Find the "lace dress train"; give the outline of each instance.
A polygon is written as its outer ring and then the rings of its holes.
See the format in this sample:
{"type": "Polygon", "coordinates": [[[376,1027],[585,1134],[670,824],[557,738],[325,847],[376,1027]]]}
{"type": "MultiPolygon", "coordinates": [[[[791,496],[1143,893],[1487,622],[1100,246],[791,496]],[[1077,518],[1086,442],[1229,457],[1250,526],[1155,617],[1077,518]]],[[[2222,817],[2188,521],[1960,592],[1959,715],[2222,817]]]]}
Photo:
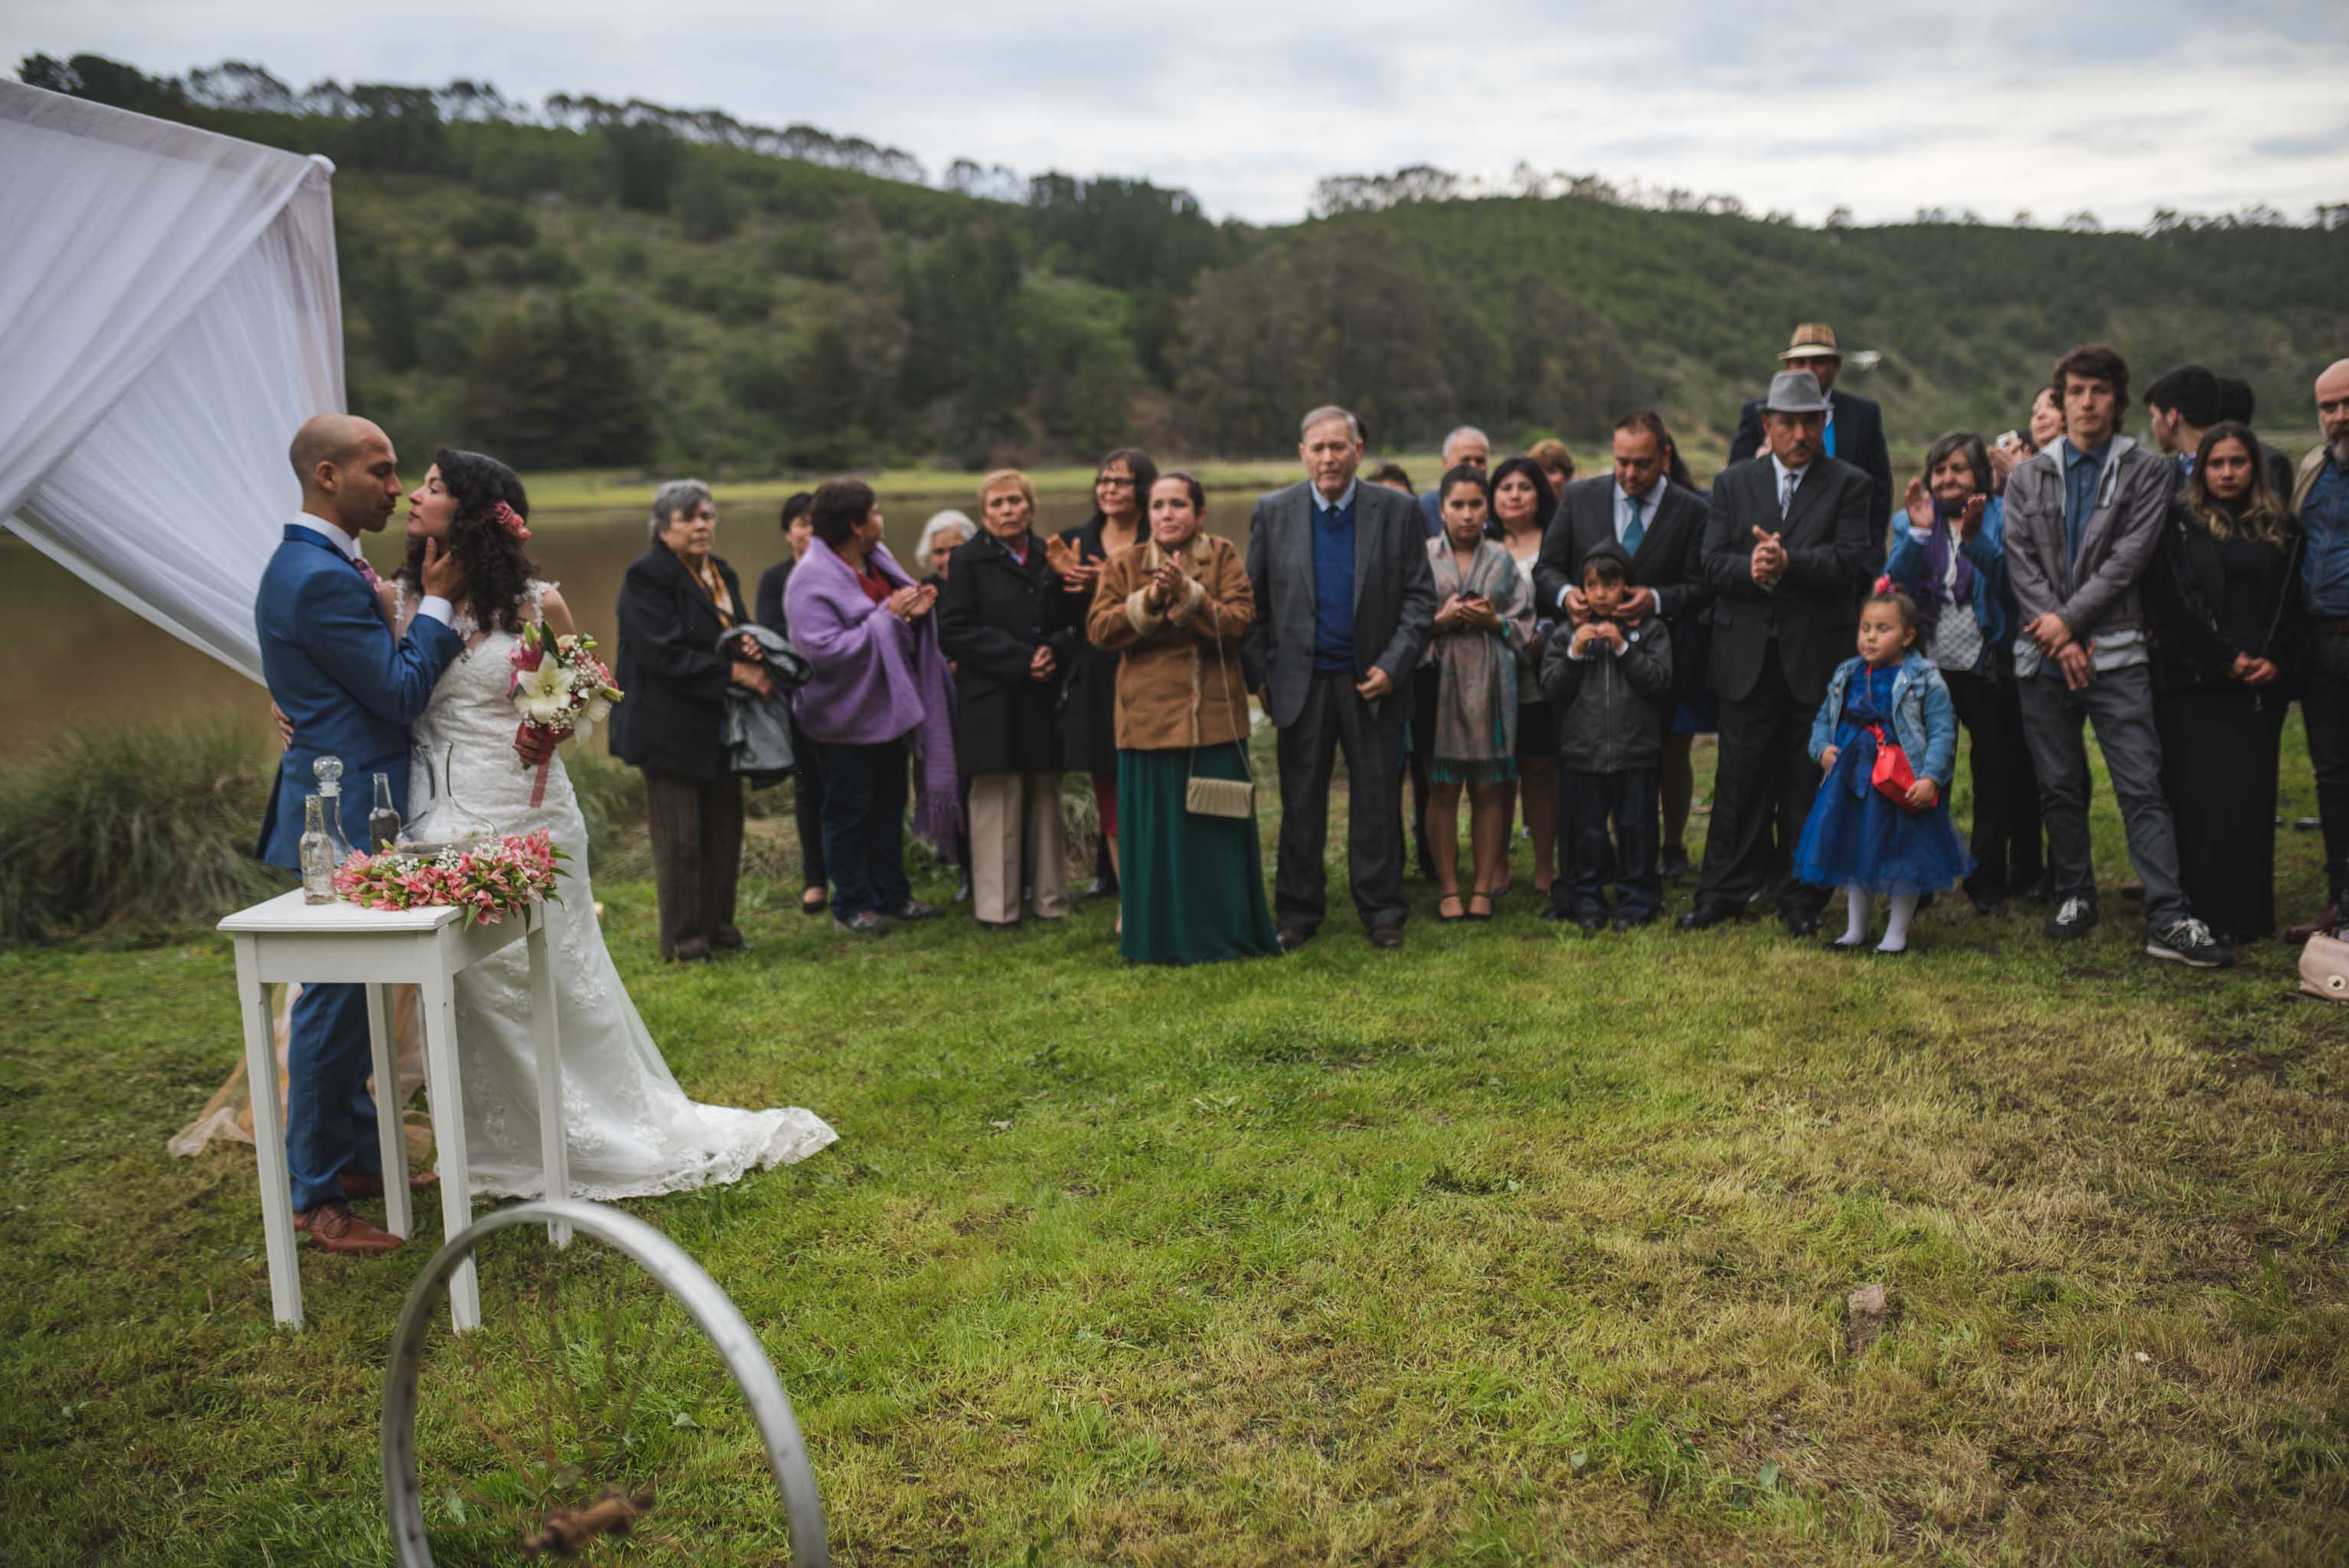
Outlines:
{"type": "MultiPolygon", "coordinates": [[[[734,1181],[750,1171],[804,1159],[836,1140],[834,1130],[804,1109],[742,1109],[695,1102],[682,1091],[626,992],[600,933],[577,799],[559,756],[551,764],[542,803],[530,805],[533,779],[512,751],[516,720],[507,696],[513,634],[496,631],[483,637],[461,616],[456,627],[471,645],[445,672],[413,734],[409,834],[419,841],[462,836],[484,824],[503,835],[546,830],[569,858],[546,915],[564,1063],[563,1098],[573,1194],[600,1200],[653,1195],[734,1181]]],[[[518,943],[458,975],[455,991],[471,1181],[478,1193],[519,1198],[543,1196],[535,1067],[525,949],[518,943]]],[[[530,613],[543,588],[533,584],[530,613]]]]}

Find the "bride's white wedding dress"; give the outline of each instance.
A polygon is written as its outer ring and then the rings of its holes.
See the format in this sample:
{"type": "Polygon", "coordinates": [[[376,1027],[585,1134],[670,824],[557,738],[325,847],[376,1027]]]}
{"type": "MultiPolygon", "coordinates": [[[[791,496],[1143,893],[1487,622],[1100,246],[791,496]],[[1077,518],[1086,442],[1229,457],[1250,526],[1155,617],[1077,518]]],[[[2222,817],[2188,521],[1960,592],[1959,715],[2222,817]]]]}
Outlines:
{"type": "MultiPolygon", "coordinates": [[[[564,1067],[563,1099],[573,1195],[601,1200],[662,1194],[735,1181],[751,1170],[802,1160],[836,1140],[834,1130],[805,1109],[748,1110],[697,1103],[683,1093],[626,992],[601,935],[590,880],[584,823],[559,755],[551,765],[542,804],[530,805],[533,778],[512,750],[517,720],[508,696],[513,634],[480,632],[461,613],[453,626],[470,645],[444,672],[412,734],[409,837],[424,841],[478,834],[477,819],[502,835],[547,831],[569,858],[546,913],[564,1067]]],[[[525,948],[517,943],[457,975],[455,989],[471,1179],[478,1194],[526,1198],[543,1195],[525,948]]],[[[534,619],[544,585],[533,583],[524,609],[534,619]]],[[[413,614],[403,592],[398,620],[413,614]]]]}

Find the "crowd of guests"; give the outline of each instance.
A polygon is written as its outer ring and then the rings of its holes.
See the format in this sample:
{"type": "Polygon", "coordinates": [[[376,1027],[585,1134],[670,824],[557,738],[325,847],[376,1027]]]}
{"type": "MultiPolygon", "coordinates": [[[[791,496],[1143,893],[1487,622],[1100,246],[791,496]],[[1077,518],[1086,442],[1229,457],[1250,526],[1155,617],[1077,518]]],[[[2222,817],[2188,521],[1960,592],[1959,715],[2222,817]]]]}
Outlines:
{"type": "Polygon", "coordinates": [[[1444,922],[1489,920],[1506,892],[1520,812],[1544,914],[1588,931],[1637,929],[1662,915],[1668,881],[1695,878],[1680,928],[1697,932],[1772,907],[1790,934],[1816,934],[1838,889],[1847,918],[1832,948],[1906,954],[1919,909],[1957,888],[1982,912],[2044,901],[2050,940],[2076,940],[2098,924],[2084,729],[2093,726],[2124,826],[2152,956],[2208,967],[2276,931],[2272,844],[2281,731],[2288,702],[2303,705],[2333,905],[2292,934],[2336,923],[2349,882],[2349,359],[2315,383],[2323,442],[2296,463],[2255,435],[2249,387],[2197,365],[2167,371],[2142,392],[2154,445],[2119,434],[2133,407],[2127,364],[2100,343],[2063,356],[2016,430],[1944,434],[1898,495],[1879,408],[1836,385],[1843,356],[1830,326],[1803,324],[1741,421],[1728,467],[1699,490],[1660,415],[1636,408],[1615,422],[1609,470],[1583,480],[1555,440],[1497,461],[1482,430],[1454,430],[1431,490],[1391,462],[1365,473],[1361,422],[1332,405],[1300,419],[1301,481],[1255,501],[1243,548],[1208,531],[1201,483],[1125,448],[1102,460],[1087,523],[1041,537],[1031,481],[1009,469],[981,480],[976,517],[941,511],[922,530],[911,573],[890,552],[873,490],[834,480],[782,508],[788,551],[746,606],[733,570],[711,553],[712,498],[693,480],[664,486],[620,603],[621,757],[646,770],[664,955],[691,961],[741,944],[732,915],[743,804],[720,738],[729,690],[790,703],[806,911],[862,936],[938,913],[914,895],[905,868],[906,826],[960,870],[974,918],[992,930],[1063,916],[1072,900],[1063,776],[1085,775],[1095,808],[1094,888],[1118,894],[1121,951],[1134,961],[1185,964],[1297,949],[1324,923],[1330,787],[1339,756],[1348,767],[1348,891],[1373,945],[1402,944],[1412,851],[1444,922]],[[1280,816],[1271,901],[1263,886],[1248,739],[1251,696],[1272,727],[1280,816]],[[1687,856],[1695,737],[1718,734],[1712,818],[1701,866],[1687,856]],[[806,668],[788,694],[739,634],[750,622],[785,637],[806,668]],[[1949,811],[1961,730],[1971,788],[1964,837],[1949,811]]]}

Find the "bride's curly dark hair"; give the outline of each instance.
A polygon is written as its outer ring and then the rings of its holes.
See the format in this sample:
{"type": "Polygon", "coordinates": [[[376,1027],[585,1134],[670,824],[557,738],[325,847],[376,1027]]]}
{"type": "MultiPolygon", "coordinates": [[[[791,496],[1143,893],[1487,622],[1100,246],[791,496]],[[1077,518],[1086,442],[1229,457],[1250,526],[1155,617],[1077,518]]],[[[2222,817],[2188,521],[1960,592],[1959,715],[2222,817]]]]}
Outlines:
{"type": "MultiPolygon", "coordinates": [[[[530,511],[526,492],[516,473],[503,462],[484,454],[443,448],[433,457],[443,484],[457,503],[446,545],[466,572],[470,615],[481,630],[519,633],[523,625],[523,603],[526,585],[538,571],[519,540],[497,519],[496,510],[501,500],[525,520],[530,511]]],[[[424,541],[412,542],[400,574],[412,593],[420,593],[424,541]]]]}

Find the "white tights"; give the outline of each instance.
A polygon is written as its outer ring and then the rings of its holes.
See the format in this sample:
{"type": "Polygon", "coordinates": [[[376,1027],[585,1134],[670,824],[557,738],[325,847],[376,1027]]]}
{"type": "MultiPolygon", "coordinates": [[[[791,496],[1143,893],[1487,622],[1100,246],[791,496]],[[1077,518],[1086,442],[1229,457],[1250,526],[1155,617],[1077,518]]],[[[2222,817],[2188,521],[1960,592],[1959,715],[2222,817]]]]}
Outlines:
{"type": "MultiPolygon", "coordinates": [[[[1889,894],[1888,901],[1888,922],[1885,935],[1878,946],[1879,951],[1895,952],[1906,950],[1909,927],[1920,901],[1916,893],[1889,894]]],[[[1866,941],[1871,910],[1872,896],[1855,884],[1845,886],[1847,903],[1847,928],[1838,945],[1857,946],[1866,941]]]]}

